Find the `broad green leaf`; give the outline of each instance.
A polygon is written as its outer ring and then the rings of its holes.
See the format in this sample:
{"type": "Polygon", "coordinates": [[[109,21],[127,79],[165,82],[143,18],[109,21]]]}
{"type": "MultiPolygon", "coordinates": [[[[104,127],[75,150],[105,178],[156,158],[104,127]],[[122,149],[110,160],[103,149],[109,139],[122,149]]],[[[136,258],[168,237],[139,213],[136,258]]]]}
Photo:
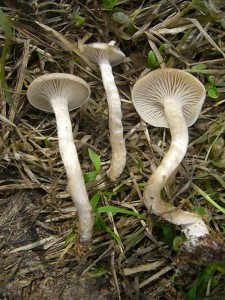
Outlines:
{"type": "Polygon", "coordinates": [[[212,86],[208,88],[207,91],[209,97],[213,99],[217,99],[219,97],[219,93],[218,89],[214,86],[212,86]]]}
{"type": "Polygon", "coordinates": [[[148,68],[155,68],[159,65],[158,64],[154,53],[151,49],[148,54],[147,63],[148,68]]]}

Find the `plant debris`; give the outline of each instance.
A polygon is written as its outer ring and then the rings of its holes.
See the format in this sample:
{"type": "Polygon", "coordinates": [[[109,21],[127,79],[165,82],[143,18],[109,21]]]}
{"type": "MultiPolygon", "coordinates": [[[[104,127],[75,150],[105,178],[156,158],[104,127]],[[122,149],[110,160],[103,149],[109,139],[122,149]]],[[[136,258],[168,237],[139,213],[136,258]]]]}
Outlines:
{"type": "Polygon", "coordinates": [[[187,154],[171,180],[167,184],[162,194],[164,199],[185,210],[200,213],[213,235],[218,238],[223,250],[225,226],[225,176],[224,171],[225,151],[223,142],[225,137],[225,45],[224,41],[225,15],[224,2],[220,0],[200,1],[191,0],[133,1],[106,0],[98,1],[46,1],[2,0],[0,7],[0,165],[0,275],[0,299],[74,299],[74,295],[79,299],[225,299],[225,277],[224,252],[214,250],[213,257],[207,254],[213,247],[209,240],[203,242],[204,252],[199,244],[199,256],[204,255],[204,259],[195,258],[182,247],[183,235],[179,227],[167,223],[148,212],[143,205],[142,194],[149,175],[156,169],[171,144],[168,130],[148,126],[138,117],[131,100],[131,90],[137,79],[152,70],[163,66],[185,70],[198,78],[206,86],[207,97],[201,114],[196,124],[189,128],[190,140],[187,154]],[[67,179],[58,148],[55,115],[38,111],[29,104],[26,95],[27,86],[38,76],[54,72],[69,73],[81,77],[91,85],[91,97],[85,105],[70,113],[74,140],[83,172],[86,176],[86,188],[96,214],[93,240],[88,244],[80,244],[78,234],[78,215],[67,190],[67,179]],[[116,182],[111,182],[105,174],[110,165],[111,149],[109,141],[108,110],[105,93],[99,69],[84,57],[79,49],[82,44],[94,42],[108,42],[114,40],[127,57],[124,63],[113,67],[114,78],[120,94],[122,105],[124,134],[127,150],[127,163],[124,171],[116,182]],[[215,156],[215,146],[220,147],[215,156]]]}

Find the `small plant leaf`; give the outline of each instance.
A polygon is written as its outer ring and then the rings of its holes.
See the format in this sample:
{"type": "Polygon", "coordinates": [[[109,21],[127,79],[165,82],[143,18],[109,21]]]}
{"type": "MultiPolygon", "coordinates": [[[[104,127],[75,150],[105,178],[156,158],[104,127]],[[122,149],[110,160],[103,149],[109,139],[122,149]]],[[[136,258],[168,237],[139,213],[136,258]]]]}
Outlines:
{"type": "Polygon", "coordinates": [[[74,22],[75,20],[74,24],[76,27],[80,27],[85,24],[85,18],[79,15],[74,15],[74,22]]]}
{"type": "Polygon", "coordinates": [[[103,6],[107,9],[111,10],[115,7],[118,2],[118,0],[102,0],[103,6]]]}
{"type": "Polygon", "coordinates": [[[94,171],[88,172],[87,172],[83,174],[85,182],[87,182],[95,180],[100,171],[101,167],[101,162],[100,158],[93,150],[89,148],[88,151],[89,156],[93,165],[94,165],[95,169],[94,171]]]}
{"type": "Polygon", "coordinates": [[[219,96],[219,94],[218,89],[214,86],[212,86],[208,88],[207,91],[209,97],[213,99],[217,99],[219,96]]]}
{"type": "Polygon", "coordinates": [[[122,242],[119,236],[116,235],[105,223],[102,217],[98,214],[95,221],[96,226],[97,226],[102,229],[109,233],[116,241],[118,245],[122,244],[122,242]]]}
{"type": "Polygon", "coordinates": [[[71,231],[66,237],[65,242],[65,246],[68,246],[72,240],[73,240],[76,235],[77,234],[73,231],[71,231]]]}
{"type": "Polygon", "coordinates": [[[118,191],[118,190],[129,182],[132,178],[133,177],[130,177],[128,178],[120,183],[120,184],[116,186],[113,190],[114,193],[118,191]]]}
{"type": "Polygon", "coordinates": [[[96,210],[98,214],[111,212],[112,213],[117,213],[128,214],[142,219],[146,219],[147,218],[142,215],[138,213],[136,213],[132,211],[125,209],[113,206],[103,206],[96,209],[96,210]]]}
{"type": "Polygon", "coordinates": [[[15,103],[14,105],[13,99],[6,80],[5,69],[5,67],[7,52],[10,46],[12,37],[12,30],[11,26],[10,21],[6,15],[5,15],[1,9],[0,10],[0,26],[2,27],[5,34],[5,42],[1,52],[0,63],[0,76],[1,84],[3,91],[5,97],[10,106],[15,110],[16,110],[15,103]]]}
{"type": "Polygon", "coordinates": [[[47,148],[51,148],[51,144],[48,137],[46,137],[44,141],[45,143],[45,147],[47,148]]]}
{"type": "Polygon", "coordinates": [[[208,81],[211,85],[215,85],[215,77],[211,75],[209,76],[208,77],[208,81]]]}
{"type": "Polygon", "coordinates": [[[159,65],[156,59],[156,58],[154,53],[151,49],[148,54],[147,63],[148,68],[155,68],[159,65]]]}
{"type": "Polygon", "coordinates": [[[131,20],[128,15],[122,12],[117,11],[119,12],[114,12],[112,16],[113,21],[126,27],[127,27],[131,24],[131,20]]]}
{"type": "Polygon", "coordinates": [[[90,203],[92,207],[94,212],[97,212],[97,209],[96,208],[99,202],[101,195],[101,193],[100,192],[96,192],[98,193],[94,194],[90,200],[90,203]]]}
{"type": "Polygon", "coordinates": [[[173,241],[174,237],[172,228],[170,224],[160,224],[161,229],[162,228],[165,239],[168,245],[171,247],[173,246],[173,241]]]}
{"type": "Polygon", "coordinates": [[[200,64],[197,64],[191,67],[191,69],[196,71],[201,70],[202,70],[206,69],[206,65],[202,63],[198,63],[200,64]]]}
{"type": "Polygon", "coordinates": [[[184,243],[184,238],[181,236],[176,236],[173,240],[173,250],[177,252],[178,250],[179,252],[180,246],[180,245],[183,241],[184,243]]]}

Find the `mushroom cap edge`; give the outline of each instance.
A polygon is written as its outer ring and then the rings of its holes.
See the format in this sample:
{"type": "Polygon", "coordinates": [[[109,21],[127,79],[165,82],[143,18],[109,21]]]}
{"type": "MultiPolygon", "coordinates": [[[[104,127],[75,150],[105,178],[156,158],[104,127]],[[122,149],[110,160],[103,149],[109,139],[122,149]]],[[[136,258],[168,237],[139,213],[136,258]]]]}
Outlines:
{"type": "Polygon", "coordinates": [[[164,101],[165,97],[173,98],[181,103],[185,119],[188,127],[194,124],[199,115],[206,96],[206,92],[202,83],[195,77],[185,71],[172,68],[165,68],[163,69],[158,69],[150,72],[137,80],[132,89],[132,100],[135,108],[143,120],[149,124],[156,127],[164,127],[169,128],[164,112],[164,101]]]}
{"type": "Polygon", "coordinates": [[[57,97],[61,97],[68,102],[68,110],[70,111],[79,107],[83,104],[89,99],[90,93],[90,86],[86,81],[79,77],[71,74],[63,73],[48,73],[50,74],[45,74],[38,77],[32,81],[27,90],[27,97],[29,102],[35,107],[46,112],[54,112],[50,101],[57,97]]]}

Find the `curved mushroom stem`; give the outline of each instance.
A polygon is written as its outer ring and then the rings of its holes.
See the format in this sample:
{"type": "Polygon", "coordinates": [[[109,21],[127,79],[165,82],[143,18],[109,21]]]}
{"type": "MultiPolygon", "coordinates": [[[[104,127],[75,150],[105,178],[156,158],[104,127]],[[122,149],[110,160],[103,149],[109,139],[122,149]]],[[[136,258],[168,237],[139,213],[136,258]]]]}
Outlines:
{"type": "Polygon", "coordinates": [[[90,205],[85,185],[82,171],[80,165],[76,148],[73,140],[72,129],[66,98],[65,101],[54,99],[54,103],[52,100],[52,106],[55,114],[57,127],[58,137],[59,149],[61,156],[66,172],[68,180],[68,190],[73,201],[78,211],[81,240],[82,242],[86,242],[90,240],[92,236],[93,224],[94,220],[91,205],[90,205]]]}
{"type": "Polygon", "coordinates": [[[114,181],[120,176],[123,171],[126,164],[126,150],[125,143],[123,137],[122,113],[121,108],[121,102],[118,90],[116,86],[112,72],[112,68],[108,60],[100,60],[99,65],[106,94],[107,98],[108,105],[109,111],[109,123],[110,141],[112,150],[112,154],[111,165],[107,172],[107,174],[112,181],[114,181]]]}
{"type": "Polygon", "coordinates": [[[173,224],[181,225],[184,233],[187,238],[197,238],[209,234],[207,227],[200,217],[196,214],[187,212],[175,207],[161,199],[161,191],[169,178],[179,165],[183,159],[186,153],[188,144],[188,129],[182,111],[182,107],[177,107],[177,102],[174,106],[173,102],[169,99],[165,101],[164,106],[166,116],[169,126],[171,134],[171,145],[167,153],[163,159],[160,165],[150,177],[144,192],[144,200],[145,206],[155,214],[160,216],[173,224]]]}

